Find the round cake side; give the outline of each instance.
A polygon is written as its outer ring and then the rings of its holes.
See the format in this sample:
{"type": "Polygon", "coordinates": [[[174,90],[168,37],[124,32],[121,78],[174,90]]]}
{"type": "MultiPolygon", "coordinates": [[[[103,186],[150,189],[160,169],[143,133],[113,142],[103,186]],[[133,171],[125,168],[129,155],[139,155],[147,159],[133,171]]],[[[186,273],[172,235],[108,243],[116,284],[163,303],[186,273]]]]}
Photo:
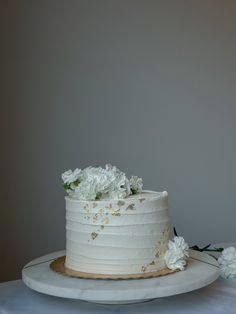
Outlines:
{"type": "Polygon", "coordinates": [[[143,191],[142,193],[125,198],[127,199],[117,200],[81,201],[66,197],[66,259],[65,264],[66,268],[77,271],[98,274],[134,274],[158,271],[166,268],[164,260],[164,254],[167,249],[170,234],[168,204],[168,192],[163,192],[143,191]]]}

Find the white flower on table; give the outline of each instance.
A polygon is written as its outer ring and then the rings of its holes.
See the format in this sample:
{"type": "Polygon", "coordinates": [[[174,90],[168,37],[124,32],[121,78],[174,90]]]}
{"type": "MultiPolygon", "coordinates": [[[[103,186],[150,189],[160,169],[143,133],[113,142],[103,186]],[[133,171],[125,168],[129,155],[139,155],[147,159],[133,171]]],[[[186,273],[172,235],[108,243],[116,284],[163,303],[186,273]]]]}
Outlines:
{"type": "Polygon", "coordinates": [[[221,256],[218,258],[218,262],[220,267],[221,276],[224,278],[232,278],[236,277],[236,248],[234,247],[229,247],[225,249],[224,249],[221,256]]]}
{"type": "Polygon", "coordinates": [[[175,270],[179,269],[180,270],[184,270],[186,264],[186,260],[189,256],[189,252],[188,251],[189,247],[187,243],[185,241],[183,237],[176,237],[178,236],[174,237],[173,241],[170,240],[168,244],[168,249],[166,252],[164,257],[166,264],[169,269],[175,270]]]}

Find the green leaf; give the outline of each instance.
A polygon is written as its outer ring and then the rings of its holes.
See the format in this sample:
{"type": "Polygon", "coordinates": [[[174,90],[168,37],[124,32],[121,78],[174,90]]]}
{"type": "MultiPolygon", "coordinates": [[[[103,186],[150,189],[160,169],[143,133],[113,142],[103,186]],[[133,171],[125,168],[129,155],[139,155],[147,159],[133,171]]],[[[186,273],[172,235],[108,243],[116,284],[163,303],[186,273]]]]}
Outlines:
{"type": "Polygon", "coordinates": [[[99,192],[96,194],[96,196],[95,200],[99,200],[101,198],[102,194],[103,193],[99,192]]]}
{"type": "Polygon", "coordinates": [[[207,249],[212,245],[210,244],[206,245],[206,246],[202,248],[203,251],[207,249]]]}
{"type": "Polygon", "coordinates": [[[72,183],[74,183],[74,185],[78,186],[80,184],[80,180],[78,179],[72,183]]]}
{"type": "Polygon", "coordinates": [[[211,249],[206,249],[203,251],[216,252],[221,252],[219,253],[223,252],[224,248],[215,248],[211,249]]]}
{"type": "MultiPolygon", "coordinates": [[[[65,190],[72,190],[71,186],[71,182],[70,184],[68,183],[64,183],[63,186],[65,190]]],[[[80,180],[78,179],[72,183],[76,186],[78,186],[80,184],[80,180]]]]}
{"type": "Polygon", "coordinates": [[[66,183],[64,183],[63,186],[66,190],[71,189],[70,184],[66,183]]]}
{"type": "Polygon", "coordinates": [[[131,188],[131,193],[133,194],[137,194],[139,192],[136,190],[131,188]]]}
{"type": "Polygon", "coordinates": [[[208,245],[202,248],[200,248],[196,245],[195,245],[189,248],[197,251],[204,252],[204,251],[207,252],[221,252],[225,249],[221,248],[215,248],[215,247],[212,249],[209,248],[211,244],[208,244],[208,245]]]}

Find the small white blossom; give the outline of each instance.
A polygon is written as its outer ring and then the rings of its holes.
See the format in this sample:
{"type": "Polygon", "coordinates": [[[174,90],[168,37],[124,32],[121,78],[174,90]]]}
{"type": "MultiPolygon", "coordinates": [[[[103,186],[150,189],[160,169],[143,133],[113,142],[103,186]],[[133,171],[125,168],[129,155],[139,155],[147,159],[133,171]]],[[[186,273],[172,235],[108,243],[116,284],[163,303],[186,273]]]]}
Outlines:
{"type": "Polygon", "coordinates": [[[221,276],[225,278],[232,278],[236,277],[236,249],[233,247],[229,247],[225,249],[224,249],[221,256],[218,259],[219,267],[220,265],[221,276]]]}
{"type": "Polygon", "coordinates": [[[62,174],[62,179],[64,183],[70,184],[76,181],[79,177],[81,173],[81,169],[76,168],[74,171],[70,170],[67,171],[62,174]]]}
{"type": "Polygon", "coordinates": [[[183,237],[174,237],[173,241],[170,240],[168,244],[168,249],[166,252],[164,257],[167,267],[174,270],[177,269],[184,270],[184,268],[186,264],[186,259],[189,255],[188,251],[189,247],[187,243],[185,241],[183,237]]]}
{"type": "Polygon", "coordinates": [[[131,189],[137,193],[143,192],[142,191],[143,183],[142,178],[140,178],[137,176],[132,176],[130,180],[130,185],[131,189]]]}

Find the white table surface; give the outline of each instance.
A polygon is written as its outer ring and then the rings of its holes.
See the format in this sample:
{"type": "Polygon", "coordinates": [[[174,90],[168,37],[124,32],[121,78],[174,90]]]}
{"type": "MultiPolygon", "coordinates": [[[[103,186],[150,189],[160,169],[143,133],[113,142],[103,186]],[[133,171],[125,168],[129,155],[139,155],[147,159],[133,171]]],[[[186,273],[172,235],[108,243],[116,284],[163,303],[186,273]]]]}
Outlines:
{"type": "Polygon", "coordinates": [[[102,305],[81,301],[61,298],[45,295],[34,291],[25,286],[21,280],[13,281],[0,284],[0,314],[13,314],[18,313],[23,314],[41,314],[45,313],[50,314],[70,314],[74,313],[89,314],[103,314],[112,313],[117,314],[119,313],[126,314],[167,313],[183,314],[208,313],[232,313],[236,314],[236,279],[227,280],[219,279],[216,282],[207,287],[188,293],[175,296],[158,299],[149,302],[127,305],[102,305]]]}
{"type": "Polygon", "coordinates": [[[214,314],[223,313],[236,314],[236,279],[225,279],[219,278],[212,284],[204,288],[191,292],[179,295],[157,299],[149,302],[126,305],[101,305],[77,300],[60,298],[42,294],[34,291],[25,286],[21,280],[6,282],[0,284],[0,314],[13,314],[18,313],[23,314],[41,314],[45,313],[50,314],[70,314],[74,313],[89,314],[105,314],[109,313],[120,314],[149,314],[166,313],[183,314],[187,313],[189,314],[214,313],[214,314]]]}

